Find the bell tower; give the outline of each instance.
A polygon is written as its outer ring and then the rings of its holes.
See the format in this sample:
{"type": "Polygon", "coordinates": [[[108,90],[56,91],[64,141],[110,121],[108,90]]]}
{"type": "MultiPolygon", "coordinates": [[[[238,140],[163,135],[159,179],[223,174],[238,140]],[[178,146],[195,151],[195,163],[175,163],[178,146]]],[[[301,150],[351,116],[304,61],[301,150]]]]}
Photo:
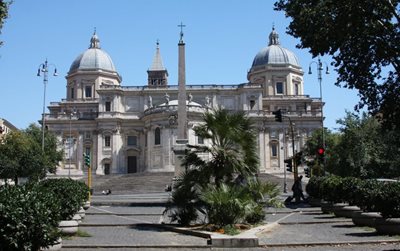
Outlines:
{"type": "Polygon", "coordinates": [[[159,47],[159,42],[157,39],[156,48],[156,52],[154,58],[153,57],[153,62],[149,70],[147,71],[148,75],[148,86],[153,88],[162,87],[166,87],[168,84],[168,72],[164,66],[162,60],[159,47]]]}

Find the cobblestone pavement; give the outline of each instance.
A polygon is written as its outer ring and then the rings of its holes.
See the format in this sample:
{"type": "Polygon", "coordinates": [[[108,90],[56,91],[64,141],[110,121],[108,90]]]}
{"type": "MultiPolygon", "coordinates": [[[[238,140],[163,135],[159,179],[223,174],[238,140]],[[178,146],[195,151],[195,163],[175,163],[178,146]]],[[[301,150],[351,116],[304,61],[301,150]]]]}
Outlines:
{"type": "MultiPolygon", "coordinates": [[[[147,251],[158,250],[233,250],[228,248],[218,248],[207,246],[207,239],[173,232],[159,228],[154,225],[159,223],[164,209],[163,201],[165,202],[169,195],[161,190],[162,182],[156,182],[150,192],[143,191],[130,193],[125,189],[123,193],[106,196],[93,196],[92,206],[87,212],[86,216],[80,226],[80,230],[88,233],[92,237],[74,237],[63,240],[63,250],[74,251],[81,250],[85,251],[104,250],[120,251],[139,250],[147,251]]],[[[259,247],[251,248],[239,248],[235,250],[270,250],[274,251],[295,250],[321,250],[325,251],[352,250],[383,250],[387,251],[400,250],[400,236],[382,236],[375,233],[374,229],[357,227],[352,224],[351,220],[321,213],[320,208],[312,208],[305,204],[291,204],[287,208],[277,209],[268,208],[265,224],[279,223],[268,231],[259,233],[259,247]]],[[[283,180],[278,176],[264,176],[263,179],[274,181],[282,186],[283,180]]],[[[281,199],[283,200],[290,194],[282,192],[281,199]]],[[[140,183],[145,183],[144,177],[140,176],[140,183]]],[[[113,185],[108,181],[104,180],[102,184],[113,185]]],[[[124,183],[129,184],[128,180],[124,177],[124,183]]],[[[113,177],[117,183],[119,178],[113,177]]],[[[155,179],[152,175],[151,180],[155,179]]]]}

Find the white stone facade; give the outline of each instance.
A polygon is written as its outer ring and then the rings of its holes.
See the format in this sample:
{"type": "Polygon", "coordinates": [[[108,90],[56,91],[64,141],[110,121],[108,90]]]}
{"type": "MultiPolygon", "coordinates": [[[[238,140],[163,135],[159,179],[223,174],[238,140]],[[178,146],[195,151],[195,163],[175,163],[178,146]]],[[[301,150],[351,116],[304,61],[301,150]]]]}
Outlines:
{"type": "MultiPolygon", "coordinates": [[[[91,46],[88,50],[101,50],[101,58],[93,58],[94,53],[80,55],[74,62],[66,78],[66,99],[59,102],[52,102],[49,107],[50,113],[46,115],[46,124],[51,131],[55,132],[60,141],[64,143],[66,155],[64,162],[60,165],[59,174],[68,170],[73,174],[81,174],[84,169],[83,154],[90,153],[93,172],[100,175],[107,174],[145,172],[173,172],[175,168],[175,158],[173,150],[177,137],[178,85],[169,85],[167,79],[168,73],[162,65],[158,45],[153,65],[149,72],[148,86],[122,86],[121,78],[114,68],[110,57],[100,49],[98,37],[94,34],[91,40],[91,46]],[[73,137],[72,144],[68,144],[69,137],[73,137]],[[99,60],[107,61],[99,64],[99,60]]],[[[248,83],[232,85],[186,85],[188,97],[187,103],[188,133],[189,144],[208,144],[194,134],[193,127],[202,122],[202,114],[209,109],[220,107],[234,111],[244,111],[253,119],[258,130],[258,146],[260,162],[260,172],[283,172],[284,159],[292,156],[292,138],[288,120],[286,117],[282,123],[276,122],[272,112],[281,109],[294,123],[295,152],[300,151],[305,142],[314,130],[321,127],[321,109],[323,104],[320,99],[312,98],[304,94],[303,70],[295,62],[271,62],[267,60],[260,65],[254,63],[248,74],[248,83]]],[[[281,45],[270,43],[269,47],[281,45]]]]}

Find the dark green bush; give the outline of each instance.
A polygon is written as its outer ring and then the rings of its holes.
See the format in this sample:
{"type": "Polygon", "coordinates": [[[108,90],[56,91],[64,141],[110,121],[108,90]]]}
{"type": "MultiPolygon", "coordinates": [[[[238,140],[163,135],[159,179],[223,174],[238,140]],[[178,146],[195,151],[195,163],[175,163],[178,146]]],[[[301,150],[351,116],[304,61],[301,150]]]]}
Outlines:
{"type": "Polygon", "coordinates": [[[376,203],[381,200],[379,198],[383,197],[382,196],[383,191],[382,189],[383,183],[379,181],[375,180],[363,180],[360,184],[354,201],[356,205],[362,209],[363,211],[372,212],[376,212],[377,210],[376,203]]]}
{"type": "Polygon", "coordinates": [[[381,193],[376,193],[376,195],[373,199],[372,203],[374,203],[374,209],[380,212],[383,217],[388,218],[400,218],[400,182],[384,182],[380,186],[381,193]]]}
{"type": "Polygon", "coordinates": [[[257,207],[257,206],[250,196],[244,196],[243,189],[244,188],[229,186],[223,183],[220,187],[210,186],[205,190],[201,193],[201,199],[205,202],[207,214],[209,222],[221,227],[227,225],[235,224],[240,222],[257,207]]]}
{"type": "Polygon", "coordinates": [[[61,216],[61,220],[70,220],[83,204],[87,201],[88,197],[89,190],[86,184],[82,182],[70,179],[48,179],[40,182],[40,186],[44,189],[53,194],[60,200],[61,206],[61,210],[60,214],[61,216]]]}
{"type": "Polygon", "coordinates": [[[362,180],[358,178],[352,177],[344,177],[346,178],[342,178],[342,185],[338,190],[343,200],[343,202],[346,202],[350,204],[348,205],[355,205],[358,197],[359,197],[359,190],[362,183],[362,180]]]}
{"type": "Polygon", "coordinates": [[[310,197],[317,198],[322,198],[321,189],[321,185],[324,180],[327,177],[321,176],[312,176],[309,180],[305,188],[307,193],[310,197]]]}
{"type": "Polygon", "coordinates": [[[343,200],[343,195],[340,190],[342,185],[342,178],[338,176],[330,175],[332,176],[327,176],[322,182],[320,191],[323,199],[326,201],[335,203],[342,202],[343,200]]]}
{"type": "Polygon", "coordinates": [[[0,187],[0,251],[24,251],[39,250],[40,247],[47,247],[55,243],[60,235],[57,228],[60,217],[59,211],[61,207],[58,199],[54,194],[46,192],[40,187],[36,185],[28,186],[6,186],[0,187]]]}

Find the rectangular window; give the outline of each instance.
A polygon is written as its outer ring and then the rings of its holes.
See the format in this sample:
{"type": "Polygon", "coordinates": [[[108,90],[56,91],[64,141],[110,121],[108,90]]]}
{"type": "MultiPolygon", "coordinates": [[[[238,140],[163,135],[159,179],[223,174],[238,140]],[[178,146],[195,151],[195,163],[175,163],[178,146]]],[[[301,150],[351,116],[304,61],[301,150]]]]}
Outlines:
{"type": "Polygon", "coordinates": [[[127,145],[130,146],[137,146],[137,137],[135,136],[128,136],[127,141],[127,145]]]}
{"type": "Polygon", "coordinates": [[[91,132],[85,132],[85,139],[91,139],[91,132]]]}
{"type": "Polygon", "coordinates": [[[110,112],[111,110],[111,102],[110,101],[106,101],[105,104],[105,110],[106,112],[110,112]]]}
{"type": "Polygon", "coordinates": [[[278,157],[278,144],[276,143],[272,143],[271,146],[271,156],[274,157],[278,157]]]}
{"type": "Polygon", "coordinates": [[[299,95],[299,84],[296,83],[294,86],[295,89],[294,92],[295,95],[299,95]]]}
{"type": "Polygon", "coordinates": [[[281,82],[277,82],[276,85],[276,94],[283,94],[283,83],[281,82]]]}
{"type": "Polygon", "coordinates": [[[254,107],[256,103],[256,101],[254,100],[250,100],[250,109],[252,110],[254,107]]]}
{"type": "Polygon", "coordinates": [[[196,137],[198,138],[198,144],[204,144],[204,138],[200,136],[196,137]]]}
{"type": "Polygon", "coordinates": [[[91,152],[91,148],[90,147],[86,147],[85,150],[85,154],[90,156],[91,152]]]}
{"type": "Polygon", "coordinates": [[[88,98],[92,97],[92,86],[86,86],[85,89],[85,97],[88,98]]]}
{"type": "Polygon", "coordinates": [[[104,146],[107,147],[111,147],[111,137],[109,136],[105,136],[104,139],[104,146]]]}
{"type": "Polygon", "coordinates": [[[73,99],[74,99],[74,89],[72,86],[70,89],[70,98],[73,99]]]}

